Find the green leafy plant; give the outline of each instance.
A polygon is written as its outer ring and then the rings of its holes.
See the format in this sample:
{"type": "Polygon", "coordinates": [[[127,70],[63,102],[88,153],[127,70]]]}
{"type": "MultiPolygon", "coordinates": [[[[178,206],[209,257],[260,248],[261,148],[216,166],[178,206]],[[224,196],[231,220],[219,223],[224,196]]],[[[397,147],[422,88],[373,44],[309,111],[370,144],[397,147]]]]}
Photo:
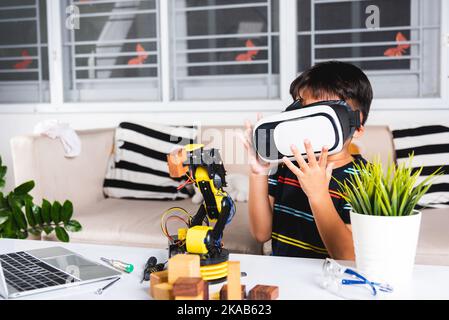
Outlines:
{"type": "MultiPolygon", "coordinates": [[[[40,207],[33,202],[33,197],[28,193],[33,189],[35,185],[34,181],[29,181],[22,184],[6,195],[0,192],[0,238],[26,239],[29,234],[40,235],[44,232],[48,235],[55,231],[57,239],[63,242],[68,242],[70,238],[67,232],[79,232],[82,228],[79,222],[72,219],[73,211],[73,205],[68,199],[62,204],[57,201],[51,203],[44,198],[40,207]]],[[[2,161],[0,156],[0,190],[4,188],[5,184],[5,176],[7,171],[7,167],[2,165],[2,161]]]]}
{"type": "Polygon", "coordinates": [[[372,163],[354,163],[354,168],[357,172],[348,179],[341,181],[336,180],[340,187],[341,192],[338,194],[349,203],[353,211],[360,214],[379,216],[405,216],[412,215],[416,206],[421,198],[430,188],[435,178],[442,174],[441,167],[418,183],[418,178],[421,174],[423,168],[413,169],[411,165],[413,158],[413,153],[407,161],[398,165],[390,161],[385,173],[380,158],[375,159],[372,163]]]}

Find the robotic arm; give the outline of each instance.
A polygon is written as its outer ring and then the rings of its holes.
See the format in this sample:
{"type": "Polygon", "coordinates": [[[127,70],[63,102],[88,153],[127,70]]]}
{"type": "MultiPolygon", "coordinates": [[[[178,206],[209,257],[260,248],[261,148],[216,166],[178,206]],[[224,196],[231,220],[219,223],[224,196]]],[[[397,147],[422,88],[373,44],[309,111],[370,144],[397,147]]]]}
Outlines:
{"type": "Polygon", "coordinates": [[[226,174],[220,154],[217,149],[204,149],[204,145],[191,144],[179,149],[168,155],[168,163],[170,176],[176,178],[187,176],[188,179],[186,183],[194,183],[198,188],[202,195],[204,200],[197,212],[189,221],[188,229],[179,229],[177,239],[170,247],[170,256],[173,253],[184,253],[199,254],[202,260],[202,264],[217,263],[227,261],[228,253],[226,249],[222,248],[221,240],[225,227],[232,219],[235,213],[235,206],[233,201],[223,189],[226,185],[226,174]]]}

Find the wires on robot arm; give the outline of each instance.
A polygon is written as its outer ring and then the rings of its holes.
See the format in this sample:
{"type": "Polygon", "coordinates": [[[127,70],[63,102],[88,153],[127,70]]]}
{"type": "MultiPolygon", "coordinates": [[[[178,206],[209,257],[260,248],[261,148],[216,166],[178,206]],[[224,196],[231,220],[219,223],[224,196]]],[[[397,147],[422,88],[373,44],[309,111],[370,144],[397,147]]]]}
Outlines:
{"type": "Polygon", "coordinates": [[[172,207],[172,208],[165,210],[161,218],[161,229],[164,235],[172,242],[174,242],[173,238],[170,234],[168,230],[168,222],[171,220],[176,220],[181,221],[189,228],[192,220],[192,216],[184,209],[179,207],[172,207]]]}

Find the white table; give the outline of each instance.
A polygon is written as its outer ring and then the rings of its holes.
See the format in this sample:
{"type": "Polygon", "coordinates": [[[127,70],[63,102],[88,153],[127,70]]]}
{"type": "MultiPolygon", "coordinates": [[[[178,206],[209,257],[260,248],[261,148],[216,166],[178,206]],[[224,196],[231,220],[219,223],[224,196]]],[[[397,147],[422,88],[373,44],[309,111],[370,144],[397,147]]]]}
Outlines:
{"type": "MultiPolygon", "coordinates": [[[[108,281],[85,285],[22,298],[25,299],[150,299],[148,293],[149,282],[140,283],[144,265],[149,256],[154,256],[161,262],[166,260],[168,252],[164,250],[129,247],[82,244],[66,244],[53,242],[0,239],[0,254],[54,246],[61,246],[78,253],[94,261],[100,262],[100,257],[114,258],[131,263],[136,267],[133,273],[123,275],[122,279],[99,295],[94,294],[95,290],[106,285],[108,281]]],[[[320,287],[319,282],[323,260],[279,257],[232,254],[230,259],[241,261],[241,271],[246,272],[248,277],[242,277],[242,282],[249,289],[258,284],[275,285],[279,286],[280,299],[338,299],[338,297],[320,287]]],[[[449,299],[449,267],[441,266],[429,266],[417,265],[415,270],[412,288],[408,294],[398,298],[425,299],[449,299]]],[[[220,290],[222,284],[209,286],[211,294],[220,290]]]]}

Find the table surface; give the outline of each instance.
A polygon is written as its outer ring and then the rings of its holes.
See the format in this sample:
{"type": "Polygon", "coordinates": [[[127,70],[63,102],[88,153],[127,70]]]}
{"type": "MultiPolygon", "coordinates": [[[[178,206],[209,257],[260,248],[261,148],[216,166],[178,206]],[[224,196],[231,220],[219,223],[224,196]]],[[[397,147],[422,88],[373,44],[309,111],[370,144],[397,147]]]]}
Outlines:
{"type": "MultiPolygon", "coordinates": [[[[72,243],[68,244],[40,241],[0,239],[0,254],[56,246],[61,246],[73,251],[93,261],[101,263],[100,257],[112,258],[132,263],[136,269],[130,274],[123,274],[122,279],[99,295],[94,293],[97,289],[105,286],[110,280],[88,284],[21,298],[20,299],[117,299],[123,300],[128,299],[136,300],[151,299],[148,294],[149,282],[140,283],[145,262],[150,256],[154,256],[160,261],[167,261],[167,250],[131,247],[83,244],[72,243]]],[[[279,299],[337,299],[341,298],[324,289],[320,285],[321,267],[324,260],[312,259],[233,254],[231,254],[229,259],[241,261],[241,271],[246,272],[247,276],[242,278],[242,283],[249,289],[257,284],[274,285],[279,286],[279,299]]],[[[449,266],[432,266],[416,265],[413,280],[409,291],[393,298],[406,299],[449,299],[449,266]]],[[[210,294],[220,291],[222,284],[210,285],[210,294]]],[[[393,295],[386,295],[379,297],[389,299],[393,295]]]]}

